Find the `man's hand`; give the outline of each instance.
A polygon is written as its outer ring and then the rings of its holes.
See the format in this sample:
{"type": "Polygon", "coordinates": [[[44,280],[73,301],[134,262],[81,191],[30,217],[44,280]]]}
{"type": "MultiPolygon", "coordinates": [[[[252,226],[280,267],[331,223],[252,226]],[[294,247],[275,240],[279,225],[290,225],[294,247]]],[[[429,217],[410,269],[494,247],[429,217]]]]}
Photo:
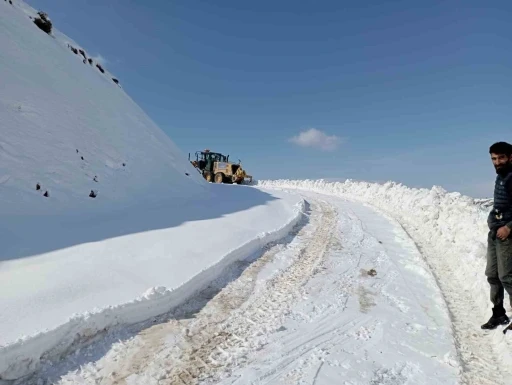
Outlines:
{"type": "Polygon", "coordinates": [[[501,241],[506,240],[509,236],[511,232],[511,230],[509,227],[505,226],[502,227],[497,230],[497,236],[501,241]]]}

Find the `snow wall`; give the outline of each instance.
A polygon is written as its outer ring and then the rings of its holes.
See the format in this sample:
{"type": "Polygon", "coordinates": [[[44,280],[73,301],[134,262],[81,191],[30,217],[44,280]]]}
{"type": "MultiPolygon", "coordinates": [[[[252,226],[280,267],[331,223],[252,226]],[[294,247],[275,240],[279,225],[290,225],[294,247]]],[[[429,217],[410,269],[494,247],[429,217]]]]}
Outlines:
{"type": "Polygon", "coordinates": [[[267,245],[285,238],[300,223],[306,208],[305,201],[301,200],[294,207],[293,214],[285,223],[272,231],[262,233],[223,256],[219,261],[209,266],[205,266],[195,277],[181,286],[170,289],[163,287],[153,287],[141,296],[127,303],[111,306],[72,316],[68,321],[52,330],[46,330],[35,335],[25,336],[15,342],[4,347],[0,346],[0,385],[4,379],[8,381],[20,380],[31,375],[38,370],[43,362],[55,360],[87,345],[113,328],[120,328],[139,323],[160,315],[166,314],[187,301],[209,285],[214,280],[219,278],[228,267],[236,261],[243,260],[261,251],[267,245]]]}

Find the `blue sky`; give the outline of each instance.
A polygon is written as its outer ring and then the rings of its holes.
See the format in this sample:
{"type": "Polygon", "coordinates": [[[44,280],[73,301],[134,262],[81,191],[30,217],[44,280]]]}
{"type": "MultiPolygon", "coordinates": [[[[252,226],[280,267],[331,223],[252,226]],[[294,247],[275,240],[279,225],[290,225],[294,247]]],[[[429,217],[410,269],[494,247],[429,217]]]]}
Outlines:
{"type": "Polygon", "coordinates": [[[29,0],[31,6],[48,12],[56,27],[84,46],[89,52],[104,57],[109,70],[117,75],[129,94],[186,153],[207,147],[242,159],[246,169],[257,178],[349,178],[374,181],[394,180],[416,187],[430,187],[435,184],[478,197],[491,195],[494,173],[488,154],[488,146],[498,140],[512,141],[512,42],[510,32],[512,3],[508,1],[330,1],[245,1],[101,0],[29,0]]]}

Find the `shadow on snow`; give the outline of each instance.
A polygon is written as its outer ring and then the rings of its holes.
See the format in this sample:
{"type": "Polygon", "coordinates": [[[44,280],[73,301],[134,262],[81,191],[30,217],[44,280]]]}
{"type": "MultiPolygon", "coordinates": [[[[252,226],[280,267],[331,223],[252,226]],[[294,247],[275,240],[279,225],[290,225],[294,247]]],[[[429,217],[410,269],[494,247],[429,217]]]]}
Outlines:
{"type": "MultiPolygon", "coordinates": [[[[38,255],[86,243],[95,242],[127,235],[176,227],[186,222],[208,220],[218,218],[265,204],[277,198],[265,192],[251,187],[223,185],[210,185],[211,189],[205,189],[205,195],[199,199],[195,197],[185,201],[181,200],[155,203],[147,203],[143,201],[137,206],[101,213],[74,213],[51,216],[47,215],[33,216],[4,216],[0,223],[0,262],[38,255]]],[[[197,234],[197,239],[207,236],[209,234],[197,234]]]]}

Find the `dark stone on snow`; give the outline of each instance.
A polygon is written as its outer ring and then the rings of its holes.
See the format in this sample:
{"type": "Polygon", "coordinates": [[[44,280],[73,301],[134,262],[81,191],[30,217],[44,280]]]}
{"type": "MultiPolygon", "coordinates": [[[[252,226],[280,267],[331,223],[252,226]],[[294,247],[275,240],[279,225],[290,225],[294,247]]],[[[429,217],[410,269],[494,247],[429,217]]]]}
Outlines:
{"type": "Polygon", "coordinates": [[[38,12],[39,17],[34,19],[33,22],[42,30],[48,34],[50,34],[52,30],[52,23],[47,14],[43,12],[38,12]]]}

